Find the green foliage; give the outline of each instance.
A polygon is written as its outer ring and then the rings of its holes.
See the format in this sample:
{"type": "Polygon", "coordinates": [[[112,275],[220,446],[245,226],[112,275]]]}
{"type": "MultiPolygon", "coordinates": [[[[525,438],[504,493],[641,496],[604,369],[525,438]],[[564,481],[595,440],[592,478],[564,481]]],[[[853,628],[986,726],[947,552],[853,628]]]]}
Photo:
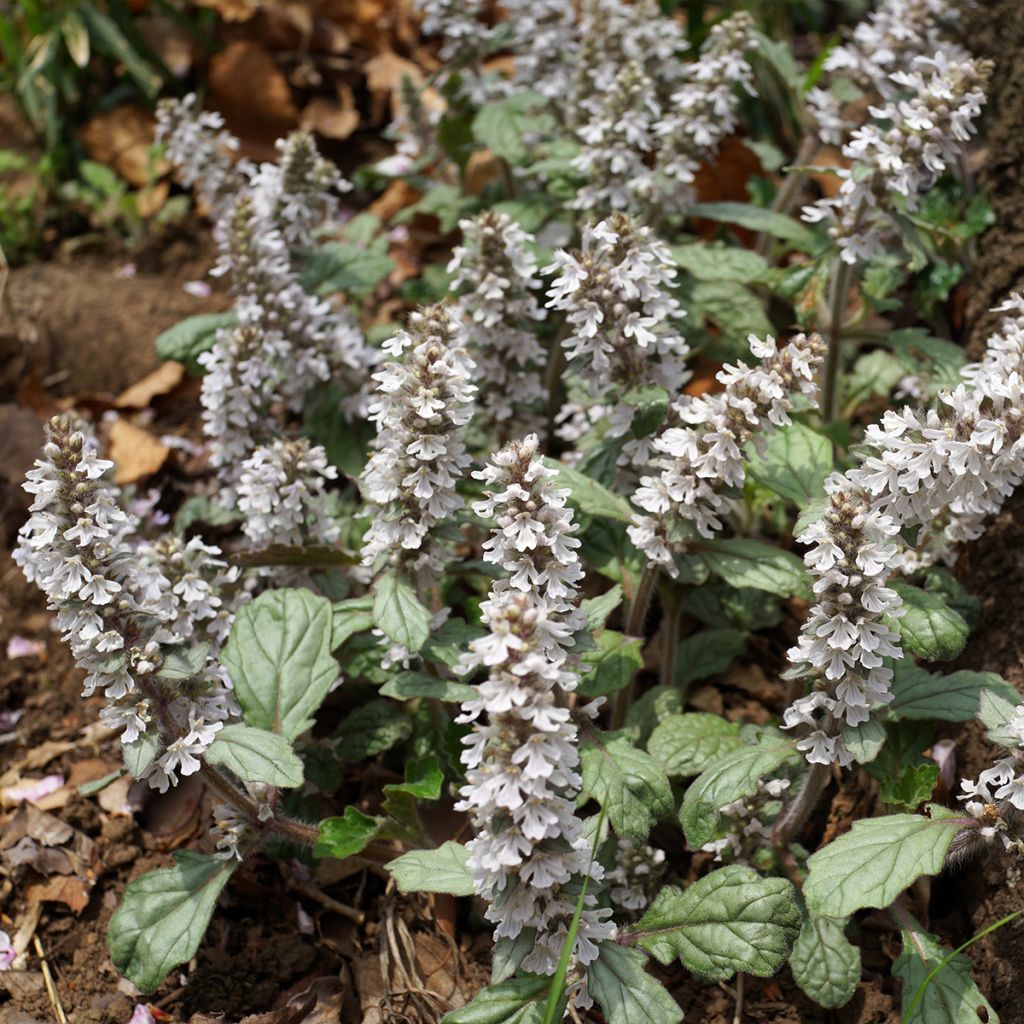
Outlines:
{"type": "Polygon", "coordinates": [[[550,985],[550,978],[528,975],[483,988],[466,1006],[448,1013],[443,1019],[443,1024],[541,1024],[544,1008],[544,1000],[550,985]]]}
{"type": "Polygon", "coordinates": [[[239,724],[222,727],[204,756],[208,762],[228,769],[242,780],[286,788],[295,788],[303,784],[303,765],[284,736],[262,729],[239,724]]]}
{"type": "Polygon", "coordinates": [[[797,939],[790,955],[790,965],[794,979],[805,994],[820,1006],[831,1009],[845,1006],[853,996],[860,981],[862,970],[860,950],[846,939],[846,919],[805,916],[797,939]]]}
{"type": "Polygon", "coordinates": [[[893,581],[889,586],[898,593],[903,603],[904,615],[891,620],[892,627],[899,633],[905,647],[916,655],[930,661],[945,661],[953,659],[963,650],[969,631],[968,627],[962,616],[952,609],[940,595],[928,592],[902,581],[893,581]]]}
{"type": "Polygon", "coordinates": [[[366,815],[357,808],[349,805],[341,816],[324,819],[319,826],[319,835],[314,852],[319,857],[331,856],[341,859],[360,853],[379,832],[381,824],[378,818],[366,815]]]}
{"type": "Polygon", "coordinates": [[[279,589],[263,593],[239,611],[221,657],[234,682],[234,693],[241,706],[247,724],[277,733],[292,741],[313,724],[313,716],[338,675],[338,666],[331,654],[332,638],[332,606],[328,600],[301,589],[279,589]]]}
{"type": "Polygon", "coordinates": [[[741,724],[729,722],[714,714],[696,712],[696,713],[668,715],[654,728],[647,745],[648,751],[669,777],[698,775],[711,762],[742,745],[740,735],[741,724]]]}
{"type": "Polygon", "coordinates": [[[471,895],[475,890],[472,876],[467,865],[469,854],[467,849],[461,844],[449,841],[435,849],[411,851],[392,861],[386,867],[400,890],[404,892],[432,892],[463,896],[471,895]]]}
{"type": "Polygon", "coordinates": [[[764,444],[763,451],[758,453],[751,448],[748,476],[803,509],[822,494],[825,479],[833,468],[832,445],[829,439],[799,422],[771,433],[764,444]]]}
{"type": "Polygon", "coordinates": [[[557,471],[557,485],[570,491],[570,502],[586,515],[604,517],[628,523],[633,512],[628,502],[623,498],[611,492],[595,480],[577,470],[550,459],[544,459],[546,467],[557,471]]]}
{"type": "Polygon", "coordinates": [[[802,561],[791,553],[757,540],[732,538],[705,542],[700,556],[708,568],[726,582],[735,587],[763,590],[783,597],[792,595],[809,596],[809,587],[806,572],[802,561]]]}
{"type": "Polygon", "coordinates": [[[188,851],[178,851],[174,867],[149,872],[128,884],[120,905],[110,920],[108,935],[111,958],[118,970],[144,993],[153,992],[174,967],[191,959],[199,946],[218,898],[233,870],[236,861],[188,851]]]}
{"type": "Polygon", "coordinates": [[[616,692],[629,684],[642,665],[642,640],[625,636],[613,630],[605,629],[596,635],[596,649],[583,654],[584,671],[578,689],[581,695],[589,697],[616,692]]]}
{"type": "Polygon", "coordinates": [[[197,360],[198,356],[212,348],[216,340],[217,331],[229,329],[237,324],[237,317],[234,311],[228,311],[224,313],[198,315],[189,317],[172,326],[160,334],[155,341],[157,355],[164,360],[174,360],[184,363],[191,374],[195,376],[201,375],[203,371],[197,360]]]}
{"type": "Polygon", "coordinates": [[[608,1024],[679,1024],[684,1014],[664,987],[644,970],[645,958],[639,951],[625,948],[608,942],[601,945],[598,958],[588,966],[588,990],[601,1007],[608,1024]]]}
{"type": "Polygon", "coordinates": [[[650,755],[634,747],[624,733],[620,731],[587,735],[581,747],[582,798],[594,798],[606,812],[617,835],[640,840],[646,839],[653,825],[672,811],[671,789],[666,775],[650,755]]]}
{"type": "Polygon", "coordinates": [[[849,832],[837,838],[813,855],[808,862],[808,874],[803,891],[809,912],[817,916],[846,917],[865,907],[886,907],[920,876],[937,874],[942,869],[947,851],[961,820],[933,806],[931,816],[904,814],[857,821],[849,832]]]}
{"type": "Polygon", "coordinates": [[[715,980],[726,980],[738,971],[766,977],[776,972],[788,958],[800,928],[800,914],[792,884],[785,879],[760,877],[752,868],[732,864],[706,875],[683,890],[670,886],[663,888],[630,935],[664,965],[678,958],[690,972],[715,980]]]}
{"type": "Polygon", "coordinates": [[[1013,702],[1017,695],[1016,689],[995,673],[961,670],[948,674],[932,673],[915,665],[897,663],[892,686],[893,700],[887,709],[887,714],[897,719],[932,720],[962,722],[977,717],[982,693],[988,691],[1013,702]]]}
{"type": "Polygon", "coordinates": [[[412,585],[395,571],[390,570],[381,574],[373,585],[373,621],[389,639],[413,653],[421,650],[429,635],[430,613],[419,600],[412,585]]]}

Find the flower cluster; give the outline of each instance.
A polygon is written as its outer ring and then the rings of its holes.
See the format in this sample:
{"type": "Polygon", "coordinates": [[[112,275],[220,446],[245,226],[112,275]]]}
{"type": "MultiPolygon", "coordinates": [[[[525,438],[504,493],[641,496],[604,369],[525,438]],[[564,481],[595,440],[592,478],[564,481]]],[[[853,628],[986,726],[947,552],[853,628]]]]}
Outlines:
{"type": "MultiPolygon", "coordinates": [[[[465,673],[484,666],[489,673],[457,721],[475,724],[462,758],[467,770],[459,809],[470,812],[477,835],[468,845],[477,891],[488,899],[487,918],[496,924],[495,938],[514,938],[527,928],[537,930],[533,948],[522,964],[524,970],[552,975],[557,965],[585,874],[599,882],[603,871],[599,864],[590,865],[589,845],[574,803],[582,782],[578,773],[577,728],[570,705],[578,678],[571,652],[577,632],[585,627],[585,617],[576,603],[583,571],[576,552],[579,545],[566,492],[553,485],[554,474],[537,458],[538,440],[532,435],[504,447],[477,476],[484,481],[486,498],[474,506],[475,512],[496,522],[483,556],[510,574],[496,581],[480,610],[489,633],[472,643],[460,666],[465,673]]],[[[584,966],[597,957],[598,943],[611,936],[610,911],[597,909],[593,892],[587,895],[574,950],[575,962],[584,966]]]]}
{"type": "Polygon", "coordinates": [[[684,66],[682,87],[672,95],[671,105],[657,126],[657,171],[666,181],[658,201],[668,201],[676,211],[685,211],[695,198],[692,185],[700,164],[713,156],[724,138],[736,131],[739,105],[738,89],[754,96],[752,68],[745,55],[755,46],[752,20],[747,12],[739,12],[720,22],[712,28],[697,60],[684,66]]]}
{"type": "Polygon", "coordinates": [[[244,183],[253,168],[246,160],[236,162],[234,155],[241,144],[237,138],[224,129],[224,118],[217,112],[197,111],[197,96],[190,94],[180,100],[162,100],[157,107],[156,141],[165,144],[165,158],[176,167],[178,178],[185,187],[195,188],[204,204],[215,216],[244,183]]]}
{"type": "Polygon", "coordinates": [[[827,222],[844,261],[851,264],[880,254],[892,232],[895,213],[916,210],[920,195],[957,162],[973,131],[985,97],[984,88],[991,69],[990,62],[952,58],[940,50],[931,57],[918,56],[906,71],[893,72],[891,80],[907,92],[906,98],[895,97],[880,108],[871,108],[874,120],[854,131],[842,151],[853,164],[837,172],[841,180],[840,192],[803,209],[804,219],[810,222],[827,222]]]}
{"type": "Polygon", "coordinates": [[[769,429],[787,425],[796,394],[802,395],[813,404],[816,393],[816,377],[826,349],[819,336],[799,334],[781,349],[770,336],[763,341],[750,336],[751,353],[761,361],[759,366],[727,365],[716,376],[724,389],[719,393],[679,402],[674,411],[677,418],[690,426],[669,426],[654,441],[656,475],[643,476],[631,500],[648,515],[635,515],[628,531],[633,542],[649,560],[675,574],[674,557],[697,535],[709,537],[720,527],[730,502],[725,489],[741,487],[745,476],[745,444],[753,438],[761,439],[769,429]]]}
{"type": "Polygon", "coordinates": [[[758,791],[754,795],[734,801],[719,808],[720,815],[728,824],[729,828],[725,835],[702,846],[702,851],[714,853],[716,862],[727,860],[732,863],[751,863],[771,841],[771,821],[778,813],[781,807],[779,800],[791,784],[791,780],[786,778],[768,780],[758,779],[758,791]]]}
{"type": "Polygon", "coordinates": [[[477,405],[487,428],[504,441],[511,425],[522,429],[536,426],[545,397],[541,372],[547,355],[529,326],[545,317],[534,292],[542,286],[537,276],[537,260],[530,248],[535,240],[504,213],[489,211],[459,224],[463,234],[462,244],[456,247],[447,269],[455,275],[451,287],[459,296],[458,303],[469,322],[468,338],[480,382],[477,405]]]}
{"type": "Polygon", "coordinates": [[[128,539],[133,525],[101,478],[113,464],[102,459],[67,419],[55,418],[48,427],[49,440],[24,486],[34,497],[30,518],[22,529],[15,557],[28,578],[44,591],[77,664],[88,672],[83,696],[102,690],[109,703],[100,715],[111,728],[122,728],[122,743],[132,744],[155,723],[162,743],[140,774],[161,791],[200,768],[199,759],[227,718],[237,712],[220,671],[206,658],[184,682],[176,683],[159,676],[164,659],[162,645],[180,640],[175,628],[177,608],[152,609],[147,606],[145,582],[139,575],[135,555],[128,539]]]}
{"type": "Polygon", "coordinates": [[[436,530],[463,506],[455,486],[470,463],[463,439],[463,429],[473,416],[475,388],[471,381],[475,369],[466,352],[465,328],[452,307],[441,304],[410,314],[408,326],[385,343],[384,350],[390,358],[374,376],[379,390],[368,414],[377,427],[375,450],[363,472],[362,487],[372,518],[362,549],[362,564],[375,572],[389,564],[411,573],[426,588],[444,568],[446,549],[436,530]]]}
{"type": "Polygon", "coordinates": [[[258,549],[273,544],[297,546],[312,544],[331,545],[337,542],[340,530],[327,513],[325,483],[337,478],[337,469],[329,464],[325,450],[320,446],[311,446],[305,437],[292,440],[278,439],[268,445],[258,447],[242,465],[237,485],[238,509],[246,516],[242,531],[258,549]]]}
{"type": "Polygon", "coordinates": [[[892,673],[884,659],[902,657],[897,634],[883,622],[900,616],[900,598],[885,582],[907,563],[899,534],[917,526],[927,531],[936,521],[944,525],[946,543],[979,537],[985,520],[999,509],[1024,476],[1024,299],[1017,294],[1002,309],[1014,313],[991,341],[984,361],[964,369],[965,382],[940,397],[938,409],[890,411],[864,433],[867,452],[858,466],[830,482],[830,509],[798,539],[813,546],[805,557],[820,602],[812,610],[790,659],[813,680],[814,689],[785,712],[786,727],[809,726],[812,730],[798,743],[812,761],[849,763],[850,758],[836,732],[842,720],[853,726],[868,719],[872,705],[889,702],[892,673]]]}
{"type": "Polygon", "coordinates": [[[664,850],[627,838],[618,838],[614,850],[614,866],[605,876],[611,901],[618,909],[632,913],[643,912],[653,900],[666,869],[666,855],[664,850]]]}
{"type": "MultiPolygon", "coordinates": [[[[628,435],[636,409],[623,400],[629,392],[654,385],[663,388],[671,395],[679,391],[686,378],[685,361],[690,349],[675,325],[685,314],[672,293],[677,270],[667,246],[625,214],[617,214],[583,229],[582,248],[576,252],[556,251],[554,262],[543,271],[557,275],[549,291],[549,308],[564,312],[570,331],[562,342],[567,356],[566,377],[579,381],[585,393],[562,410],[560,419],[570,421],[561,436],[579,438],[587,421],[606,418],[608,437],[628,435]]],[[[646,461],[647,448],[645,440],[631,440],[624,446],[624,461],[639,466],[646,461]]]]}
{"type": "Polygon", "coordinates": [[[943,26],[954,24],[960,15],[956,5],[946,0],[883,0],[879,7],[855,27],[851,42],[833,49],[823,66],[827,72],[841,72],[853,78],[856,83],[887,97],[895,92],[893,75],[907,68],[917,57],[943,52],[951,59],[960,60],[967,55],[961,47],[942,38],[943,26]]]}
{"type": "Polygon", "coordinates": [[[573,82],[572,68],[579,51],[580,42],[572,7],[561,0],[505,0],[502,6],[514,33],[512,48],[515,54],[514,84],[530,89],[551,100],[561,102],[570,94],[573,82]]]}
{"type": "Polygon", "coordinates": [[[454,71],[458,74],[458,93],[474,104],[480,104],[504,91],[504,85],[494,75],[484,75],[482,64],[491,51],[495,31],[486,24],[483,17],[487,6],[484,0],[415,0],[415,8],[423,15],[422,31],[425,35],[442,37],[439,55],[444,64],[440,80],[445,83],[454,71]]]}

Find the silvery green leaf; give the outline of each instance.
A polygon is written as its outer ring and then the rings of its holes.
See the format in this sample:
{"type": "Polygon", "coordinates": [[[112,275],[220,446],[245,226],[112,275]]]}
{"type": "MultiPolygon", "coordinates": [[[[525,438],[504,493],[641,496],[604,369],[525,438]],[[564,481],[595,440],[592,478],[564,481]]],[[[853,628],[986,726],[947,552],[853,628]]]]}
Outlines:
{"type": "Polygon", "coordinates": [[[222,727],[204,755],[207,762],[227,768],[243,781],[260,783],[285,788],[297,788],[303,784],[303,765],[285,736],[242,724],[235,724],[222,727]]]}
{"type": "Polygon", "coordinates": [[[637,950],[625,948],[610,941],[601,944],[598,958],[587,966],[588,992],[601,1005],[607,1024],[679,1024],[683,1019],[683,1012],[662,984],[645,971],[646,958],[637,950]]]}
{"type": "Polygon", "coordinates": [[[134,742],[126,744],[122,740],[122,752],[127,770],[136,779],[142,778],[146,770],[158,754],[161,746],[159,736],[154,728],[140,735],[134,742]]]}
{"type": "Polygon", "coordinates": [[[476,688],[466,683],[441,678],[414,670],[407,670],[399,673],[388,680],[379,690],[382,696],[404,701],[425,698],[457,703],[472,699],[477,695],[476,688]]]}
{"type": "Polygon", "coordinates": [[[816,235],[804,224],[791,216],[747,203],[723,201],[693,204],[688,213],[695,217],[701,217],[729,224],[733,224],[789,242],[806,251],[811,251],[817,246],[816,235]]]}
{"type": "Polygon", "coordinates": [[[888,585],[898,593],[903,603],[904,614],[887,622],[899,634],[906,648],[916,655],[928,661],[947,661],[955,657],[963,650],[969,631],[967,624],[959,614],[949,607],[942,597],[902,581],[893,581],[888,585]]]}
{"type": "Polygon", "coordinates": [[[730,281],[745,284],[759,283],[767,276],[771,268],[764,258],[751,250],[728,245],[702,242],[693,242],[671,247],[672,256],[679,267],[698,280],[730,281]]]}
{"type": "Polygon", "coordinates": [[[720,818],[720,808],[733,801],[753,795],[758,791],[758,782],[762,777],[769,776],[788,761],[796,762],[800,756],[791,741],[770,740],[756,745],[743,747],[722,755],[706,768],[687,790],[682,804],[681,821],[690,849],[698,849],[712,838],[720,818]]]}
{"type": "Polygon", "coordinates": [[[684,687],[692,681],[699,680],[726,671],[735,659],[746,650],[746,635],[739,630],[728,628],[700,630],[680,642],[677,652],[676,684],[684,687]]]}
{"type": "Polygon", "coordinates": [[[217,900],[237,862],[233,860],[189,851],[175,853],[176,864],[172,867],[146,873],[127,886],[120,905],[110,920],[108,941],[111,957],[116,968],[145,994],[154,991],[174,967],[191,959],[204,935],[217,900]]]}
{"type": "Polygon", "coordinates": [[[239,610],[221,658],[233,681],[235,695],[242,707],[246,724],[278,733],[292,741],[313,724],[313,716],[338,675],[338,665],[330,653],[333,635],[331,602],[304,589],[283,588],[265,592],[239,610]]]}
{"type": "Polygon", "coordinates": [[[506,980],[516,973],[526,956],[536,947],[536,928],[525,928],[513,939],[503,937],[496,940],[492,952],[492,984],[497,984],[506,980]]]}
{"type": "Polygon", "coordinates": [[[413,850],[390,862],[386,867],[402,892],[434,892],[462,896],[472,895],[475,891],[473,877],[468,867],[469,851],[460,843],[449,841],[434,849],[413,850]]]}
{"type": "Polygon", "coordinates": [[[672,812],[672,797],[670,784],[664,772],[647,753],[633,747],[622,731],[585,736],[581,749],[582,799],[593,798],[605,809],[614,830],[620,836],[643,840],[657,821],[672,812]]]}
{"type": "Polygon", "coordinates": [[[155,675],[161,678],[174,681],[180,681],[192,678],[205,667],[210,646],[206,641],[192,645],[188,644],[161,647],[162,662],[155,675]]]}
{"type": "Polygon", "coordinates": [[[794,979],[805,994],[825,1009],[842,1007],[851,999],[860,981],[862,972],[860,949],[848,941],[845,935],[846,918],[839,919],[805,916],[800,932],[790,956],[790,965],[794,979]]]}
{"type": "Polygon", "coordinates": [[[842,738],[847,749],[857,762],[861,764],[868,764],[876,759],[886,740],[886,731],[884,725],[875,718],[870,718],[866,721],[854,727],[844,722],[842,730],[842,738]]]}
{"type": "Polygon", "coordinates": [[[916,929],[902,931],[903,951],[892,967],[892,972],[902,980],[901,1003],[901,1024],[994,1024],[999,1024],[1000,1018],[971,977],[972,963],[963,952],[954,954],[927,983],[918,999],[917,994],[931,974],[950,953],[933,934],[916,929]]]}
{"type": "Polygon", "coordinates": [[[905,814],[856,821],[850,831],[829,843],[810,857],[803,893],[809,912],[816,916],[846,917],[865,907],[885,908],[921,875],[934,875],[942,870],[949,845],[961,825],[958,817],[933,806],[933,817],[905,814]]]}
{"type": "Polygon", "coordinates": [[[980,695],[978,717],[985,726],[988,738],[1006,747],[1015,747],[1019,742],[1019,738],[1006,727],[1015,716],[1017,704],[991,689],[983,689],[980,695]]]}
{"type": "Polygon", "coordinates": [[[184,363],[193,376],[200,376],[204,371],[197,361],[197,357],[213,347],[218,329],[227,329],[237,324],[237,314],[233,310],[222,313],[197,315],[184,319],[161,333],[157,338],[155,344],[157,355],[164,360],[173,360],[184,363]]]}
{"type": "Polygon", "coordinates": [[[731,585],[738,588],[754,588],[786,597],[791,595],[810,596],[809,579],[802,561],[791,553],[760,541],[740,538],[729,538],[705,542],[700,553],[701,558],[710,570],[731,585]]]}
{"type": "Polygon", "coordinates": [[[351,636],[371,629],[373,625],[373,599],[370,594],[338,602],[332,606],[332,638],[331,647],[333,651],[338,650],[351,636]]]}
{"type": "Polygon", "coordinates": [[[551,979],[534,975],[528,975],[488,986],[479,992],[470,1003],[445,1015],[441,1024],[541,1024],[551,979]]]}
{"type": "Polygon", "coordinates": [[[372,585],[374,624],[379,627],[389,639],[413,653],[417,653],[428,639],[431,616],[429,611],[420,601],[410,583],[394,571],[389,571],[382,574],[372,585]]]}
{"type": "Polygon", "coordinates": [[[648,752],[670,777],[696,775],[703,771],[709,762],[742,745],[739,733],[742,724],[729,722],[720,716],[708,713],[695,712],[671,715],[659,723],[651,735],[647,745],[648,752]]]}
{"type": "Polygon", "coordinates": [[[603,629],[595,636],[595,649],[584,653],[582,658],[581,675],[578,691],[582,696],[589,697],[613,693],[627,686],[642,666],[642,640],[629,637],[610,629],[603,629]]]}
{"type": "Polygon", "coordinates": [[[645,746],[655,727],[669,715],[683,713],[685,706],[685,697],[675,686],[659,685],[644,693],[639,699],[632,703],[627,712],[624,732],[629,740],[637,746],[645,746]]]}
{"type": "Polygon", "coordinates": [[[748,445],[748,475],[754,480],[801,508],[805,507],[822,493],[824,481],[833,468],[832,443],[827,437],[799,422],[794,422],[771,433],[761,449],[755,448],[756,440],[748,445]]]}
{"type": "Polygon", "coordinates": [[[899,719],[935,720],[961,722],[978,716],[982,696],[986,690],[1005,700],[1016,700],[1017,691],[997,673],[962,670],[947,674],[932,673],[915,665],[900,662],[896,665],[892,684],[893,700],[885,709],[888,716],[899,719]]]}
{"type": "Polygon", "coordinates": [[[683,890],[673,886],[665,886],[633,930],[637,943],[650,951],[664,965],[678,958],[688,970],[707,978],[726,980],[738,971],[765,977],[776,973],[789,955],[799,931],[800,915],[792,882],[779,878],[765,878],[749,867],[731,864],[706,875],[683,890]]]}
{"type": "Polygon", "coordinates": [[[622,602],[624,594],[621,585],[616,584],[604,593],[596,597],[582,600],[580,606],[586,616],[587,627],[590,631],[595,631],[604,627],[608,617],[622,602]]]}
{"type": "Polygon", "coordinates": [[[596,481],[575,469],[546,457],[543,461],[546,468],[557,471],[556,486],[570,490],[570,501],[584,513],[589,515],[615,519],[625,523],[630,523],[633,511],[627,500],[611,492],[596,481]]]}

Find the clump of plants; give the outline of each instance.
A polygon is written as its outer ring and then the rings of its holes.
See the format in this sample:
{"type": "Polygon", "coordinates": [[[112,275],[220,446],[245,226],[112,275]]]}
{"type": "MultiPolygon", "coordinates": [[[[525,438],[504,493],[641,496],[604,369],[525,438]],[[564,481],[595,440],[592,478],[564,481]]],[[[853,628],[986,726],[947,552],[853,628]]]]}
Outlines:
{"type": "Polygon", "coordinates": [[[427,83],[406,83],[393,127],[397,155],[357,173],[363,190],[403,178],[421,197],[395,220],[430,213],[456,238],[450,261],[407,283],[408,315],[367,332],[374,290],[390,271],[388,225],[365,213],[330,232],[339,194],[350,188],[302,132],[282,141],[276,165],[234,161],[235,141],[191,100],[164,106],[159,123],[167,155],[215,218],[218,265],[236,299],[230,314],[189,320],[159,339],[160,351],[199,372],[209,471],[200,515],[238,528],[221,550],[195,534],[196,512],[167,533],[125,504],[87,426],[59,417],[26,488],[36,496],[17,559],[42,589],[123,746],[127,771],[162,791],[199,772],[219,798],[211,847],[133,881],[109,927],[113,962],[144,992],[193,955],[230,874],[247,855],[305,847],[314,857],[383,859],[398,888],[472,898],[494,936],[492,984],[445,1018],[450,1024],[546,1022],[598,1005],[608,1024],[675,1024],[683,1015],[653,962],[717,981],[783,970],[822,1008],[848,1003],[862,975],[853,917],[864,908],[889,908],[903,933],[900,977],[905,1021],[961,1021],[957,1007],[989,1007],[963,961],[917,923],[904,890],[965,856],[1021,852],[1023,706],[1008,683],[989,673],[934,670],[961,652],[978,609],[948,569],[1024,476],[1024,297],[1007,297],[1004,325],[973,365],[945,333],[944,307],[987,211],[962,174],[990,70],[954,43],[956,9],[938,0],[890,0],[806,70],[742,12],[695,32],[647,1],[504,2],[505,20],[488,22],[486,4],[423,0],[424,31],[438,37],[442,67],[427,83]],[[788,695],[756,722],[690,708],[691,686],[724,674],[754,641],[788,695]],[[946,807],[932,800],[940,768],[928,755],[936,724],[979,718],[1008,752],[946,807]],[[881,812],[820,847],[815,814],[829,785],[860,767],[876,781],[881,812]],[[700,202],[699,173],[737,132],[765,167],[745,202],[700,202]],[[404,778],[318,822],[308,810],[345,792],[343,766],[376,757],[404,767],[404,778]],[[363,696],[332,734],[311,736],[321,703],[339,685],[363,696]],[[419,810],[442,799],[466,816],[465,837],[437,840],[419,810]],[[466,167],[485,157],[497,173],[471,192],[466,167]],[[812,163],[826,144],[842,154],[829,166],[812,163]]]}

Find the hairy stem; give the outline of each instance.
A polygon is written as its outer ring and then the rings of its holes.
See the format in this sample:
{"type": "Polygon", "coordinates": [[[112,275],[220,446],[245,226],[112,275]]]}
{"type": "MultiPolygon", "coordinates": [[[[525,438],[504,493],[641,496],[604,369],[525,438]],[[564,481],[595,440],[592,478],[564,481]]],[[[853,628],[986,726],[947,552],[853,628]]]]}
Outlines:
{"type": "Polygon", "coordinates": [[[660,682],[664,685],[671,686],[675,684],[677,669],[680,624],[682,616],[682,603],[679,595],[672,587],[664,587],[661,592],[660,597],[664,615],[662,630],[663,641],[662,646],[660,672],[660,682]]]}
{"type": "MultiPolygon", "coordinates": [[[[787,173],[770,206],[771,211],[786,214],[790,212],[799,194],[799,190],[806,177],[806,172],[792,169],[805,166],[814,157],[819,147],[819,141],[816,135],[809,133],[802,139],[792,165],[786,169],[787,173]]],[[[771,236],[762,231],[755,240],[755,250],[759,255],[766,256],[771,248],[771,236]]]]}
{"type": "Polygon", "coordinates": [[[804,824],[820,798],[829,780],[830,774],[829,765],[811,764],[795,797],[787,806],[776,822],[772,834],[772,842],[774,846],[784,848],[804,824]]]}
{"type": "Polygon", "coordinates": [[[830,299],[830,315],[828,328],[826,334],[828,346],[825,361],[821,401],[821,414],[823,422],[827,424],[834,421],[837,410],[839,369],[841,362],[842,331],[849,290],[853,276],[854,267],[840,258],[833,278],[830,299]]]}
{"type": "MultiPolygon", "coordinates": [[[[659,568],[656,564],[647,561],[638,581],[627,619],[625,631],[627,636],[642,638],[644,626],[659,568]]],[[[635,691],[636,679],[635,674],[627,686],[620,690],[616,698],[611,724],[613,729],[621,728],[635,691]]]]}

